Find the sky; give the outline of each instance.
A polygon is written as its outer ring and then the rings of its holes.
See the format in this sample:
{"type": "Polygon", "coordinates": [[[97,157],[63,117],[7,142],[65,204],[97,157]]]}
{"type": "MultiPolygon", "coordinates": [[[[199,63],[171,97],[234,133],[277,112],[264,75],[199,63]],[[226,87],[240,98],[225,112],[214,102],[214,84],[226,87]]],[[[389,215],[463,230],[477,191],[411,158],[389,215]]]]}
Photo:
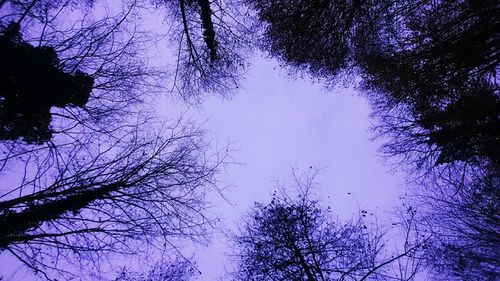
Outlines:
{"type": "MultiPolygon", "coordinates": [[[[311,168],[321,170],[316,178],[317,188],[315,192],[323,205],[331,206],[340,219],[349,219],[361,209],[374,213],[383,221],[391,217],[396,207],[400,206],[399,196],[404,192],[403,177],[389,169],[378,151],[379,143],[372,141],[373,135],[370,131],[369,105],[351,89],[336,89],[328,91],[321,84],[314,84],[309,81],[288,78],[273,60],[257,58],[242,85],[242,90],[226,101],[211,97],[193,116],[200,121],[206,121],[204,128],[212,132],[214,138],[219,144],[231,143],[233,159],[239,164],[230,165],[220,177],[229,187],[225,192],[228,203],[216,195],[212,200],[216,206],[216,213],[222,216],[229,228],[234,228],[251,208],[255,202],[269,203],[273,191],[277,189],[277,184],[290,184],[292,169],[302,174],[311,168]]],[[[201,280],[213,280],[224,273],[224,264],[228,264],[224,257],[230,252],[226,237],[216,236],[211,247],[205,249],[200,248],[196,255],[202,274],[201,280]]]]}
{"type": "MultiPolygon", "coordinates": [[[[236,162],[226,167],[219,176],[222,185],[227,187],[224,192],[226,200],[214,193],[209,198],[213,206],[212,212],[223,219],[226,230],[235,230],[244,215],[249,212],[255,202],[267,203],[278,184],[287,185],[291,180],[292,169],[299,173],[305,172],[312,167],[321,170],[316,178],[317,188],[315,192],[324,206],[331,206],[340,219],[348,219],[362,209],[375,213],[383,222],[393,215],[393,209],[401,203],[397,198],[404,192],[402,176],[390,171],[377,151],[379,144],[371,140],[373,135],[370,131],[369,107],[365,100],[357,95],[352,89],[325,90],[323,86],[306,80],[289,78],[275,61],[256,57],[242,84],[241,90],[228,100],[213,97],[197,108],[189,108],[177,101],[166,101],[159,104],[158,112],[167,112],[166,117],[172,118],[180,110],[203,125],[213,143],[222,146],[230,142],[232,160],[236,162]]],[[[224,275],[229,268],[230,243],[224,235],[216,234],[208,247],[197,245],[194,257],[202,274],[199,280],[215,280],[224,275]]],[[[3,273],[10,270],[14,267],[2,268],[3,273]]],[[[12,280],[21,280],[20,274],[12,280]]]]}

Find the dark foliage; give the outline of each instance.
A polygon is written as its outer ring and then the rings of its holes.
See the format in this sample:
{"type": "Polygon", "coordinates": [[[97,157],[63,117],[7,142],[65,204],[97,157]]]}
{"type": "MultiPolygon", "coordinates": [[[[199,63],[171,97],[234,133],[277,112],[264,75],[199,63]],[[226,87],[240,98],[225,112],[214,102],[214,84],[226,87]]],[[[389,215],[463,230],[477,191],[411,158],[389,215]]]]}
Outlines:
{"type": "Polygon", "coordinates": [[[500,276],[500,257],[498,249],[500,248],[500,196],[498,171],[488,170],[488,168],[473,171],[464,166],[460,174],[453,173],[448,175],[444,181],[442,176],[427,186],[432,188],[414,190],[414,195],[410,197],[410,204],[418,206],[418,211],[416,219],[422,233],[426,232],[432,237],[422,254],[431,272],[439,279],[455,278],[459,280],[497,280],[500,276]]]}
{"type": "Polygon", "coordinates": [[[439,154],[436,164],[449,163],[455,161],[459,161],[477,163],[482,159],[487,159],[497,164],[500,164],[500,150],[497,148],[500,143],[500,133],[498,129],[500,128],[500,98],[493,93],[491,86],[483,81],[475,82],[475,88],[466,90],[464,94],[453,100],[443,109],[429,107],[426,111],[422,109],[417,123],[428,132],[428,144],[437,146],[439,150],[439,154]]]}
{"type": "Polygon", "coordinates": [[[50,110],[53,106],[62,108],[69,106],[83,107],[88,102],[94,82],[92,77],[78,70],[73,73],[66,73],[59,65],[59,60],[54,48],[47,46],[35,47],[23,41],[18,24],[11,23],[0,31],[0,59],[2,63],[0,69],[0,83],[1,87],[0,98],[0,140],[15,140],[21,138],[28,143],[42,143],[50,140],[52,136],[52,130],[50,124],[52,119],[50,110]]]}
{"type": "Polygon", "coordinates": [[[374,8],[370,1],[334,1],[324,0],[302,1],[268,1],[250,0],[248,1],[257,10],[259,18],[263,23],[265,36],[261,46],[273,56],[299,69],[307,70],[316,75],[322,77],[334,78],[348,67],[352,66],[354,50],[364,44],[362,37],[365,33],[369,33],[371,28],[368,18],[374,8]]]}
{"type": "MultiPolygon", "coordinates": [[[[402,6],[404,16],[402,24],[409,35],[399,33],[387,35],[385,41],[379,40],[376,47],[361,55],[359,63],[364,72],[364,88],[379,109],[376,113],[380,119],[391,118],[390,109],[400,104],[407,105],[406,117],[423,130],[410,138],[422,140],[429,147],[435,150],[435,164],[451,163],[455,161],[463,161],[477,163],[483,158],[498,164],[499,157],[497,148],[500,144],[500,98],[496,81],[496,71],[499,62],[498,43],[500,23],[497,4],[490,1],[483,1],[480,5],[469,2],[444,1],[438,4],[411,6],[402,6]]],[[[387,125],[395,129],[405,124],[395,121],[387,125]]],[[[397,155],[405,151],[394,151],[397,155]]]]}

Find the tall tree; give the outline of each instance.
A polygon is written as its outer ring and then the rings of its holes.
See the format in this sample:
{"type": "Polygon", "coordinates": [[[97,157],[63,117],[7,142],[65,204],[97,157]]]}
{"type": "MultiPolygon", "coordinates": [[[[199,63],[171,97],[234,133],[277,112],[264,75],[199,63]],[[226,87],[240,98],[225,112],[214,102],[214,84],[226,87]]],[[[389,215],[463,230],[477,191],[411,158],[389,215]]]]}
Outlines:
{"type": "MultiPolygon", "coordinates": [[[[411,157],[415,145],[429,154],[431,161],[425,168],[460,161],[476,164],[483,160],[498,164],[498,150],[494,149],[500,140],[497,129],[500,124],[500,100],[495,74],[498,67],[497,47],[494,43],[498,35],[499,20],[495,12],[498,8],[496,3],[485,1],[480,4],[469,2],[444,1],[414,7],[412,11],[405,12],[401,24],[405,31],[393,34],[382,40],[375,47],[361,56],[361,63],[364,75],[364,88],[377,108],[375,115],[382,120],[382,130],[393,131],[394,142],[402,141],[395,136],[400,132],[412,146],[396,146],[393,152],[389,146],[388,153],[401,154],[411,157]]],[[[410,10],[406,5],[400,8],[410,10]]]]}
{"type": "Polygon", "coordinates": [[[206,0],[151,0],[156,6],[165,8],[165,14],[172,27],[169,35],[174,56],[175,66],[172,87],[186,101],[190,103],[198,103],[204,98],[206,93],[227,97],[239,87],[239,81],[249,64],[247,58],[251,52],[253,43],[254,23],[249,15],[248,8],[237,1],[231,0],[210,1],[206,0]]]}
{"type": "Polygon", "coordinates": [[[153,128],[149,128],[143,124],[141,128],[135,128],[116,140],[101,138],[97,141],[89,139],[85,147],[76,147],[72,150],[58,151],[56,163],[43,161],[52,158],[47,151],[30,151],[26,153],[14,153],[1,160],[3,165],[17,162],[10,159],[25,158],[25,167],[15,167],[23,178],[14,178],[8,174],[3,177],[5,185],[0,204],[0,249],[14,256],[36,272],[50,279],[59,274],[67,276],[82,274],[72,271],[71,263],[84,265],[89,269],[96,269],[105,258],[120,255],[132,255],[137,257],[151,249],[171,249],[179,239],[189,239],[195,241],[205,241],[211,219],[203,214],[207,204],[204,199],[205,194],[216,187],[215,173],[223,158],[212,158],[206,154],[207,146],[200,131],[180,124],[152,137],[153,128]]]}
{"type": "MultiPolygon", "coordinates": [[[[11,89],[2,84],[0,116],[20,115],[23,109],[17,103],[41,101],[30,105],[28,112],[34,115],[33,120],[42,124],[48,134],[40,134],[38,127],[28,127],[37,134],[21,132],[4,137],[1,143],[0,176],[3,184],[0,195],[0,252],[16,258],[45,279],[70,278],[80,275],[81,279],[94,279],[100,276],[81,274],[80,269],[98,272],[100,266],[121,255],[137,256],[156,249],[171,250],[181,238],[203,242],[206,238],[211,219],[205,216],[205,194],[217,186],[216,174],[226,152],[212,150],[201,129],[185,120],[164,123],[157,120],[145,102],[150,94],[158,93],[164,73],[149,65],[145,52],[152,36],[140,29],[138,19],[142,1],[120,1],[104,14],[92,9],[107,4],[100,1],[20,1],[0,2],[2,29],[2,49],[26,54],[8,57],[10,65],[2,65],[2,70],[9,70],[28,55],[37,57],[47,71],[39,76],[54,74],[35,89],[19,82],[37,70],[27,66],[5,79],[15,86],[16,95],[9,95],[11,89]],[[71,95],[72,91],[54,91],[63,86],[60,80],[70,80],[80,75],[93,81],[81,87],[83,99],[75,101],[71,95]],[[32,107],[44,107],[38,116],[32,107]],[[9,40],[7,35],[13,29],[15,36],[9,40]],[[14,103],[16,111],[8,111],[14,103]]],[[[12,118],[4,121],[20,122],[24,121],[12,118]]],[[[3,128],[12,128],[11,124],[2,124],[3,128]]]]}
{"type": "Polygon", "coordinates": [[[497,250],[500,246],[500,240],[498,234],[500,230],[500,192],[498,188],[500,183],[495,171],[489,171],[485,169],[478,169],[474,171],[463,169],[461,173],[448,173],[446,178],[440,177],[430,181],[426,189],[417,188],[413,189],[408,201],[411,206],[418,207],[415,218],[416,224],[421,232],[432,237],[423,251],[421,252],[430,272],[438,279],[475,280],[497,280],[500,276],[500,256],[497,250]]]}
{"type": "Polygon", "coordinates": [[[411,244],[407,238],[404,251],[385,258],[383,252],[387,242],[378,228],[368,224],[364,218],[368,212],[361,210],[359,218],[350,221],[340,222],[333,220],[330,208],[322,208],[317,201],[311,198],[308,185],[303,185],[299,196],[295,199],[284,189],[282,195],[274,194],[272,201],[268,204],[256,203],[254,208],[246,219],[241,232],[235,236],[237,267],[233,277],[237,280],[394,280],[413,280],[418,269],[417,262],[415,267],[407,267],[402,271],[391,271],[397,262],[412,257],[422,244],[418,243],[411,244]]]}

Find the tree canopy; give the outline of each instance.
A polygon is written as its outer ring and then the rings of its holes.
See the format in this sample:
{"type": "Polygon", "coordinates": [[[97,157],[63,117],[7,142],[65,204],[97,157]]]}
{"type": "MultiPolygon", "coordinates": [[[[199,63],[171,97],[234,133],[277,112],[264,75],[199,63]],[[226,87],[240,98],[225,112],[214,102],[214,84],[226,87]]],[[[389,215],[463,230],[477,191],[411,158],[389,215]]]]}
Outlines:
{"type": "MultiPolygon", "coordinates": [[[[424,241],[412,240],[408,232],[405,239],[403,252],[386,251],[388,242],[378,225],[367,217],[368,211],[359,210],[359,217],[346,221],[335,220],[331,207],[324,208],[313,196],[312,191],[313,173],[302,177],[296,177],[297,187],[281,189],[281,193],[274,193],[269,204],[257,203],[245,218],[241,230],[234,236],[236,267],[232,277],[236,280],[386,280],[413,280],[420,269],[418,263],[411,263],[417,251],[424,245],[424,241]],[[399,271],[395,265],[399,263],[399,271]],[[389,257],[388,252],[393,253],[389,257]]],[[[413,227],[409,222],[409,228],[413,227]]]]}

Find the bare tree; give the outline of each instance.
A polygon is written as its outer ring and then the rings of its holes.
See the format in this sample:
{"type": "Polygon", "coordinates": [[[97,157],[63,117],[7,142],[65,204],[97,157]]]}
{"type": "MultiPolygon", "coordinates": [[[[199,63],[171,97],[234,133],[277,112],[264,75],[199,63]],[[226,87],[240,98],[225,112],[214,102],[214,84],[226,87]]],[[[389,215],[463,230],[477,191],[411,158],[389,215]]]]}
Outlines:
{"type": "Polygon", "coordinates": [[[500,246],[498,234],[500,230],[499,198],[500,200],[498,171],[492,171],[487,167],[478,168],[464,165],[461,172],[457,173],[454,169],[442,174],[439,178],[435,177],[433,182],[428,183],[429,188],[424,189],[419,186],[414,187],[407,203],[418,210],[415,219],[421,233],[432,237],[422,253],[429,270],[438,278],[455,278],[459,280],[470,280],[474,279],[487,280],[496,280],[500,275],[500,257],[497,250],[500,246]]]}
{"type": "MultiPolygon", "coordinates": [[[[120,24],[120,29],[113,30],[112,34],[129,35],[135,39],[130,42],[134,47],[127,50],[134,50],[141,45],[150,46],[152,42],[158,42],[162,38],[149,38],[145,41],[143,35],[136,29],[137,23],[142,21],[133,15],[145,16],[151,8],[162,11],[162,15],[166,17],[165,31],[156,31],[169,39],[167,45],[173,55],[172,59],[174,66],[173,77],[169,77],[172,81],[168,83],[185,101],[196,103],[202,100],[207,93],[228,97],[229,93],[238,88],[240,78],[249,64],[247,58],[251,53],[252,47],[255,43],[254,35],[256,22],[248,8],[238,1],[228,0],[209,1],[205,0],[194,1],[190,0],[146,0],[112,1],[108,6],[107,1],[77,1],[18,0],[9,2],[18,8],[17,17],[35,18],[40,21],[53,21],[55,15],[60,17],[66,13],[71,13],[71,9],[75,7],[84,12],[92,11],[92,7],[97,6],[107,10],[109,6],[116,6],[123,2],[126,17],[117,18],[116,22],[120,24]],[[135,46],[134,42],[140,43],[135,46]]],[[[139,67],[143,65],[140,61],[132,61],[135,63],[125,65],[139,67]]],[[[43,24],[49,28],[48,34],[53,24],[43,24]]],[[[72,26],[81,29],[81,24],[72,26]]],[[[158,12],[154,16],[161,16],[158,12]]]]}
{"type": "Polygon", "coordinates": [[[1,248],[15,256],[36,272],[43,273],[46,278],[51,278],[53,269],[65,274],[76,274],[64,266],[65,261],[77,261],[88,266],[99,263],[108,254],[137,255],[149,248],[169,249],[177,239],[190,239],[201,241],[205,240],[210,219],[204,216],[205,203],[204,196],[211,188],[217,188],[214,176],[223,158],[208,158],[202,133],[179,124],[169,129],[169,135],[155,135],[143,128],[131,131],[120,140],[113,143],[108,139],[92,142],[92,148],[79,146],[69,151],[60,151],[56,164],[42,161],[48,156],[44,150],[10,155],[9,159],[3,158],[2,162],[26,157],[25,168],[16,182],[9,174],[11,185],[5,185],[0,204],[1,248]]]}
{"type": "Polygon", "coordinates": [[[171,43],[175,53],[176,66],[174,76],[173,87],[187,102],[198,103],[203,99],[206,93],[216,94],[223,97],[228,97],[230,93],[239,87],[239,80],[249,64],[247,58],[250,54],[254,43],[255,23],[247,7],[238,1],[226,0],[209,1],[205,0],[154,0],[153,3],[160,7],[165,7],[167,17],[172,25],[171,43]]]}
{"type": "Polygon", "coordinates": [[[235,236],[237,267],[233,277],[238,280],[397,280],[414,280],[419,264],[406,264],[424,243],[410,243],[410,232],[406,233],[404,251],[386,258],[382,252],[386,249],[387,240],[375,224],[369,225],[365,219],[367,212],[362,209],[358,218],[351,221],[341,222],[333,220],[330,208],[322,208],[317,201],[311,198],[310,186],[311,178],[299,183],[299,195],[295,199],[289,190],[282,189],[281,195],[277,193],[268,205],[257,203],[247,218],[240,233],[235,236]],[[398,271],[394,273],[389,269],[397,268],[397,261],[399,266],[398,271]],[[407,259],[403,268],[403,259],[407,259]]]}
{"type": "MultiPolygon", "coordinates": [[[[41,1],[1,1],[1,21],[6,26],[11,23],[17,24],[24,46],[52,50],[57,58],[51,66],[71,76],[81,72],[91,77],[94,82],[87,102],[81,106],[50,107],[49,128],[52,135],[40,143],[28,143],[19,138],[1,142],[0,176],[3,184],[0,193],[0,251],[13,256],[44,278],[53,280],[57,277],[86,279],[78,270],[84,268],[98,272],[100,266],[121,255],[139,255],[156,249],[172,250],[178,241],[185,239],[204,242],[212,219],[205,216],[205,194],[214,188],[218,190],[215,174],[222,163],[227,151],[212,151],[201,129],[183,119],[166,126],[156,121],[146,103],[141,103],[149,94],[158,92],[163,72],[149,66],[143,51],[149,46],[148,35],[140,30],[135,21],[140,6],[138,1],[125,2],[99,16],[91,5],[103,5],[98,1],[41,1]]],[[[57,87],[57,81],[44,81],[53,84],[57,87]]]]}

